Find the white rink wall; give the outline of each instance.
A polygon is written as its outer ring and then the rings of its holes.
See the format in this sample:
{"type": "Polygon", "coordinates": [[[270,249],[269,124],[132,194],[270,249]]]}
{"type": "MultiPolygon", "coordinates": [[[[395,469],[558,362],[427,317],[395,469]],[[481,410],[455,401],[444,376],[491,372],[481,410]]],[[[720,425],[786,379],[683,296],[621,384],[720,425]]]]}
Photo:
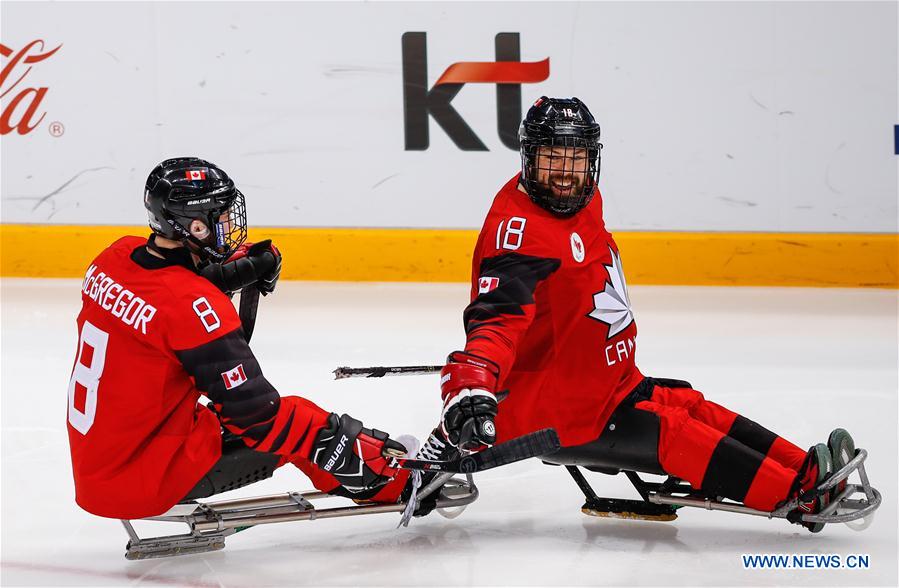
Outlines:
{"type": "Polygon", "coordinates": [[[427,87],[453,62],[493,62],[496,33],[519,32],[522,62],[549,60],[549,77],[542,82],[522,85],[522,111],[539,95],[578,95],[589,105],[603,127],[602,185],[607,223],[617,230],[816,232],[897,232],[897,174],[894,133],[897,116],[897,6],[896,2],[294,3],[3,2],[2,44],[14,54],[40,38],[45,52],[62,45],[50,58],[14,68],[3,80],[3,106],[8,123],[20,120],[35,92],[47,88],[28,133],[10,132],[2,136],[2,223],[142,224],[139,196],[146,174],[159,159],[195,153],[219,164],[235,177],[250,199],[250,221],[256,226],[478,228],[495,190],[518,169],[518,157],[498,138],[496,85],[467,83],[450,103],[489,150],[462,151],[431,117],[428,150],[405,150],[402,37],[405,32],[427,33],[427,87]],[[35,89],[16,106],[11,101],[27,89],[35,89]]]}

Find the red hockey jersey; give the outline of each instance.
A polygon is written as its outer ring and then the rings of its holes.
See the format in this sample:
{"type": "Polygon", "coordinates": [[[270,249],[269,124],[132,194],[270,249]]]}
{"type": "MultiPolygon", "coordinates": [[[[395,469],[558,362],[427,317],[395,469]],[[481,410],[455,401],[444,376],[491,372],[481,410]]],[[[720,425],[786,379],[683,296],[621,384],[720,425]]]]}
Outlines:
{"type": "Polygon", "coordinates": [[[148,254],[144,237],[123,237],[102,252],[88,267],[82,286],[83,307],[77,319],[78,348],[68,390],[68,429],[77,502],[82,508],[97,515],[119,518],[139,518],[161,514],[186,495],[220,457],[222,423],[255,449],[290,457],[308,455],[315,432],[324,424],[328,413],[298,396],[281,398],[264,377],[244,338],[237,312],[228,297],[195,272],[186,249],[168,251],[164,260],[148,254]],[[202,392],[212,400],[215,413],[197,402],[202,392]]]}
{"type": "Polygon", "coordinates": [[[636,329],[617,245],[603,223],[601,198],[598,190],[587,208],[568,218],[556,216],[534,204],[518,187],[519,176],[514,177],[497,194],[480,233],[473,258],[471,302],[463,316],[467,336],[466,351],[493,361],[500,367],[498,391],[508,390],[508,396],[500,402],[497,423],[497,442],[547,427],[556,428],[564,447],[596,440],[617,404],[644,378],[635,365],[636,329]]]}

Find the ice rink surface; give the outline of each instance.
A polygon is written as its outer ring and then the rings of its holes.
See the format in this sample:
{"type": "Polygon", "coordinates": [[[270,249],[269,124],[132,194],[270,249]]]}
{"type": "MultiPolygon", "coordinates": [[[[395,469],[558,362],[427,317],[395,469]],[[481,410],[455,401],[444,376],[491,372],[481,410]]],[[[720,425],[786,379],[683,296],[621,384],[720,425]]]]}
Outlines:
{"type": "MultiPolygon", "coordinates": [[[[709,398],[755,420],[804,447],[825,439],[839,425],[853,432],[858,446],[869,449],[868,474],[885,499],[871,527],[860,533],[836,524],[815,535],[784,521],[683,508],[677,521],[666,523],[613,521],[581,515],[582,495],[565,471],[533,460],[477,475],[481,498],[453,521],[433,514],[397,531],[398,514],[261,526],[230,537],[223,552],[129,563],[123,556],[127,537],[118,521],[93,517],[75,506],[66,435],[66,389],[76,347],[75,317],[80,307],[78,280],[1,280],[2,314],[2,585],[155,586],[390,586],[501,585],[535,586],[734,585],[897,586],[897,293],[883,290],[661,287],[632,287],[631,296],[639,329],[638,364],[647,375],[688,379],[709,398]],[[744,570],[740,554],[868,554],[871,567],[863,570],[744,570]]],[[[329,372],[338,365],[438,364],[448,352],[463,345],[461,311],[467,301],[466,285],[281,283],[275,295],[262,300],[253,347],[269,380],[284,394],[302,394],[332,411],[347,412],[394,435],[407,432],[423,438],[437,419],[439,402],[436,376],[334,381],[329,372]]],[[[288,465],[268,481],[230,493],[238,496],[310,489],[305,477],[288,465]]],[[[625,478],[587,473],[598,495],[636,498],[625,478]]]]}

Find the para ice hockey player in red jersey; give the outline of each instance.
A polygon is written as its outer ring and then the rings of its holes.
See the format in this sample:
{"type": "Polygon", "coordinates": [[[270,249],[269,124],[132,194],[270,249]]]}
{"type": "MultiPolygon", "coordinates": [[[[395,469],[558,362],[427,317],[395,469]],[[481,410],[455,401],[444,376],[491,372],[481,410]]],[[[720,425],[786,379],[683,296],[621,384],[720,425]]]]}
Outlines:
{"type": "Polygon", "coordinates": [[[269,477],[275,468],[290,462],[308,474],[320,490],[359,499],[377,497],[391,478],[403,484],[407,476],[390,466],[384,450],[403,453],[404,447],[380,431],[368,429],[351,416],[333,414],[298,396],[281,396],[265,378],[248,344],[241,321],[227,294],[253,286],[265,295],[273,291],[280,272],[280,253],[268,242],[247,245],[244,197],[225,172],[211,163],[194,157],[164,160],[149,174],[143,199],[153,234],[148,238],[124,236],[100,253],[87,269],[82,287],[83,307],[77,319],[78,345],[68,390],[68,428],[77,504],[99,516],[132,519],[158,515],[182,500],[204,497],[269,477]],[[202,394],[210,400],[209,408],[198,402],[202,394]]]}
{"type": "MultiPolygon", "coordinates": [[[[548,427],[556,428],[563,447],[559,454],[579,455],[618,427],[637,427],[637,434],[654,440],[651,455],[636,456],[708,495],[728,498],[767,512],[819,484],[847,461],[837,448],[851,439],[842,428],[833,432],[828,444],[818,443],[807,452],[754,422],[704,398],[686,382],[645,376],[636,366],[637,329],[626,286],[621,252],[603,222],[602,199],[597,186],[600,164],[600,128],[585,104],[577,99],[541,98],[531,107],[520,129],[521,171],[499,190],[481,230],[473,257],[471,302],[462,314],[467,337],[465,349],[451,354],[441,374],[443,408],[440,425],[423,449],[446,454],[457,448],[476,448],[548,427]]],[[[805,512],[818,513],[829,496],[799,504],[805,512]]],[[[824,524],[801,523],[815,532],[824,524]]]]}

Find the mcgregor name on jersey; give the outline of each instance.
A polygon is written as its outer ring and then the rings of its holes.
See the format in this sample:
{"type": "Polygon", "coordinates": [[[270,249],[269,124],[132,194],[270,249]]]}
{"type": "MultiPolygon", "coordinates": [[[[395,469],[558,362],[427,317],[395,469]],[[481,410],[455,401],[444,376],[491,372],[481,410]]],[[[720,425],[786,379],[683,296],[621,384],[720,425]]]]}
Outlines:
{"type": "Polygon", "coordinates": [[[82,288],[82,292],[93,300],[104,310],[108,311],[114,316],[143,334],[147,334],[147,326],[156,314],[157,309],[101,271],[98,274],[96,265],[91,265],[86,272],[82,288]]]}

